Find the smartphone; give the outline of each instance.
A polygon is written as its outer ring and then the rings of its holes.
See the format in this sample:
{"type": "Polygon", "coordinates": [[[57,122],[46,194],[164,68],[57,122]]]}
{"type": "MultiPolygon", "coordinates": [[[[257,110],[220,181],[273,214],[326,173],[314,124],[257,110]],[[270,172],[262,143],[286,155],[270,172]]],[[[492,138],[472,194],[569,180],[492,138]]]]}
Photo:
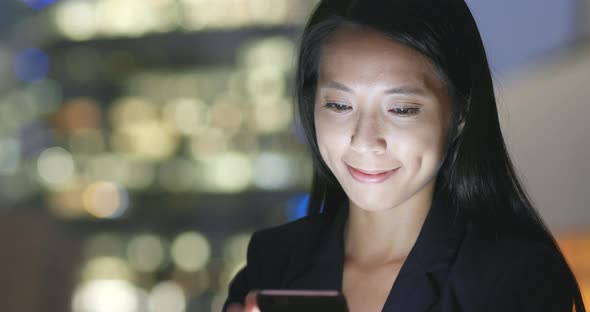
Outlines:
{"type": "Polygon", "coordinates": [[[328,311],[333,312],[348,312],[347,304],[344,295],[338,291],[326,290],[286,290],[264,289],[257,294],[257,301],[259,309],[263,312],[324,312],[328,311]]]}

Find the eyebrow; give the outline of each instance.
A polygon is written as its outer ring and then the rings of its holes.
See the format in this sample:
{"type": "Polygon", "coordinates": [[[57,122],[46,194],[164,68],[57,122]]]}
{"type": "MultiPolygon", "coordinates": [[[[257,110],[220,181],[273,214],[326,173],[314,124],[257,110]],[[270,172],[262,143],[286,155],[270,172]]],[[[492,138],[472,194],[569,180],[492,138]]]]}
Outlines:
{"type": "MultiPolygon", "coordinates": [[[[397,86],[386,90],[384,93],[389,94],[415,95],[419,95],[424,96],[428,95],[428,92],[422,88],[413,86],[406,85],[397,86]]],[[[353,93],[352,89],[343,84],[333,80],[330,81],[323,87],[335,89],[351,93],[353,93]]]]}

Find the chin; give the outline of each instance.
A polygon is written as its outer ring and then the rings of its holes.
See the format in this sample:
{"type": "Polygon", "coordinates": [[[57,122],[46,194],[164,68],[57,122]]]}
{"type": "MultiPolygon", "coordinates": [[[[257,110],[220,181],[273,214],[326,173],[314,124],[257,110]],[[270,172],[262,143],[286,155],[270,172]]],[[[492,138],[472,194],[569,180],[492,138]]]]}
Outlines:
{"type": "Polygon", "coordinates": [[[351,201],[357,206],[362,209],[366,211],[374,212],[383,211],[395,206],[400,202],[396,201],[393,201],[389,198],[388,200],[384,200],[376,197],[367,198],[366,194],[360,198],[351,198],[351,201]]]}

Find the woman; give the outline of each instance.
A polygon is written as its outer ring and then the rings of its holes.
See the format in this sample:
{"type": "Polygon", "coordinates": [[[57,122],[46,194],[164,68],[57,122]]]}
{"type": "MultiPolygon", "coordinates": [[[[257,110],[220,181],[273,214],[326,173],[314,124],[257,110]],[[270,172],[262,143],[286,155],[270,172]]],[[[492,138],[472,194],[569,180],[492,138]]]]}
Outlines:
{"type": "Polygon", "coordinates": [[[299,116],[309,141],[315,165],[308,216],[287,224],[254,233],[248,248],[247,265],[232,280],[224,311],[256,311],[255,290],[269,288],[302,289],[335,289],[344,292],[350,311],[571,311],[575,302],[576,311],[585,311],[576,281],[554,240],[530,202],[515,174],[501,134],[492,81],[482,42],[474,20],[463,0],[326,0],[320,2],[304,31],[297,70],[297,92],[299,116]]]}

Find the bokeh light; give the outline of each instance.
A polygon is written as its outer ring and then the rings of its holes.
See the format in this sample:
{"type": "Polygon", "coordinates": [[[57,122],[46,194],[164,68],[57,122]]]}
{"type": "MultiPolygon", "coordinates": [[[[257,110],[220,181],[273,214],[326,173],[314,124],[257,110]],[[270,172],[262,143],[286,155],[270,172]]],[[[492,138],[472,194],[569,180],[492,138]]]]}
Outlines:
{"type": "Polygon", "coordinates": [[[128,193],[124,189],[112,182],[101,181],[90,184],[84,191],[83,196],[83,202],[85,210],[92,215],[98,218],[117,218],[122,216],[126,211],[129,205],[129,198],[128,193]]]}
{"type": "Polygon", "coordinates": [[[44,183],[50,186],[55,186],[68,181],[74,175],[75,169],[74,161],[71,154],[61,147],[52,147],[43,151],[39,156],[37,162],[37,167],[38,173],[44,183]]]}
{"type": "Polygon", "coordinates": [[[77,131],[93,129],[99,128],[101,125],[101,113],[99,105],[94,99],[88,98],[75,98],[64,103],[59,109],[55,118],[57,128],[67,135],[71,134],[77,131]]]}
{"type": "Polygon", "coordinates": [[[293,41],[285,37],[280,36],[267,38],[254,41],[239,51],[238,56],[239,63],[248,70],[264,67],[272,67],[284,73],[289,72],[293,67],[295,63],[295,47],[293,41]]]}
{"type": "Polygon", "coordinates": [[[97,34],[98,23],[94,1],[74,0],[69,1],[65,1],[57,6],[53,20],[59,30],[67,39],[79,41],[91,39],[97,34]]]}
{"type": "Polygon", "coordinates": [[[150,311],[155,312],[184,312],[186,307],[186,298],[183,289],[178,284],[173,281],[163,281],[154,286],[149,295],[148,303],[150,311]]]}
{"type": "Polygon", "coordinates": [[[73,312],[137,312],[139,305],[139,298],[135,287],[127,281],[121,280],[93,280],[79,286],[74,293],[71,306],[73,312]]]}
{"type": "Polygon", "coordinates": [[[242,110],[244,109],[243,105],[236,100],[225,96],[219,96],[213,104],[210,111],[210,120],[212,126],[223,130],[226,134],[231,135],[236,133],[240,128],[244,117],[242,110]]]}
{"type": "Polygon", "coordinates": [[[275,190],[286,189],[292,186],[297,182],[296,171],[296,167],[289,158],[285,154],[270,152],[264,152],[259,154],[258,154],[254,162],[253,177],[253,181],[255,185],[263,189],[270,190],[275,190]]]}
{"type": "Polygon", "coordinates": [[[176,266],[181,269],[187,271],[197,271],[204,268],[209,262],[211,254],[211,250],[209,242],[203,234],[192,231],[190,232],[185,232],[178,235],[174,240],[171,247],[171,251],[172,259],[176,266]]]}
{"type": "Polygon", "coordinates": [[[179,143],[179,139],[172,129],[168,128],[160,121],[154,120],[127,124],[116,131],[112,137],[111,143],[114,150],[127,156],[134,159],[160,161],[169,157],[176,152],[179,143]]]}
{"type": "Polygon", "coordinates": [[[260,134],[271,134],[287,130],[291,123],[293,115],[292,106],[286,99],[270,100],[266,99],[258,101],[255,105],[252,118],[250,120],[250,128],[260,134]]]}
{"type": "Polygon", "coordinates": [[[197,160],[205,159],[213,157],[218,155],[224,152],[228,149],[229,141],[226,133],[219,129],[213,128],[207,128],[202,131],[199,135],[191,137],[189,144],[189,152],[192,157],[197,160]]]}
{"type": "Polygon", "coordinates": [[[22,51],[16,55],[14,66],[16,75],[24,82],[33,82],[44,78],[48,72],[49,66],[49,56],[42,50],[34,48],[30,48],[22,51]]]}
{"type": "Polygon", "coordinates": [[[77,189],[65,188],[67,189],[62,189],[53,191],[48,194],[47,201],[49,205],[51,212],[55,215],[62,218],[79,218],[85,216],[87,214],[83,207],[82,194],[81,188],[77,189]]]}
{"type": "Polygon", "coordinates": [[[255,67],[247,72],[246,85],[249,96],[256,101],[265,101],[267,102],[279,99],[284,95],[286,86],[285,79],[280,69],[271,66],[255,67]]]}
{"type": "Polygon", "coordinates": [[[231,193],[243,191],[248,187],[252,180],[252,163],[249,157],[241,153],[235,152],[226,152],[215,157],[209,158],[203,161],[203,174],[200,181],[203,188],[212,192],[224,192],[231,193]]]}
{"type": "Polygon", "coordinates": [[[83,176],[87,182],[93,182],[102,180],[109,181],[119,184],[126,188],[130,189],[139,190],[148,188],[154,182],[155,176],[155,172],[154,163],[148,160],[134,159],[128,159],[120,155],[108,153],[104,153],[91,156],[90,155],[86,158],[83,170],[83,176]]]}
{"type": "Polygon", "coordinates": [[[163,112],[163,117],[166,124],[170,127],[174,127],[181,133],[185,135],[197,135],[204,129],[207,124],[208,116],[208,110],[206,105],[198,99],[194,98],[179,98],[170,101],[165,104],[163,112]]]}
{"type": "Polygon", "coordinates": [[[38,10],[42,9],[58,1],[59,0],[21,0],[32,8],[38,10]]]}
{"type": "Polygon", "coordinates": [[[96,257],[88,260],[82,268],[81,276],[83,281],[102,280],[119,280],[132,281],[136,279],[131,268],[123,259],[116,257],[96,257]]]}
{"type": "Polygon", "coordinates": [[[127,248],[127,257],[130,265],[139,272],[155,272],[164,265],[165,259],[165,243],[163,239],[154,234],[140,234],[130,239],[127,248]]]}

